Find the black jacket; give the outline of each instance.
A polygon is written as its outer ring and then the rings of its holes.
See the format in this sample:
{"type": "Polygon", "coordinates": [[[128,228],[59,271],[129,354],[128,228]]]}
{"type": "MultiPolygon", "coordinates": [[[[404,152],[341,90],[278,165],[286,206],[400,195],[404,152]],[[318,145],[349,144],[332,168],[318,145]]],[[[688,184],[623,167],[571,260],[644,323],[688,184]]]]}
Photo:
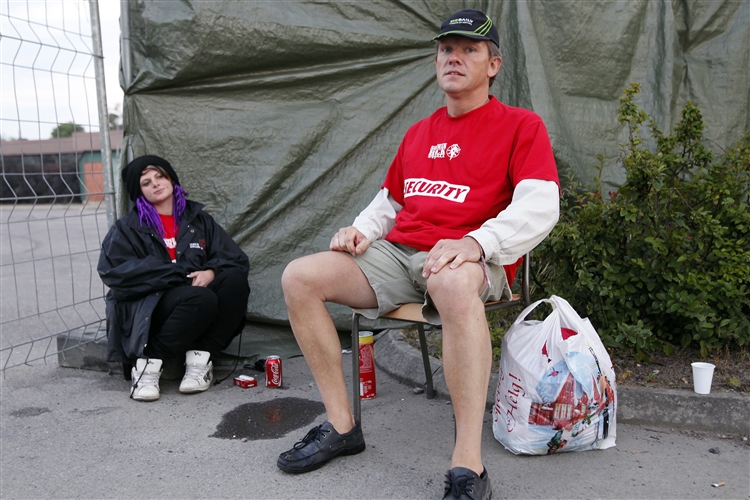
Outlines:
{"type": "Polygon", "coordinates": [[[108,339],[108,361],[130,361],[142,356],[148,339],[152,313],[164,291],[179,286],[188,286],[192,281],[186,276],[194,271],[212,269],[217,275],[228,269],[236,269],[247,275],[249,271],[249,258],[212,217],[202,209],[202,204],[187,200],[186,208],[181,221],[176,244],[176,263],[172,262],[163,240],[152,227],[141,227],[137,211],[133,210],[115,223],[104,239],[98,265],[98,271],[104,284],[110,289],[106,297],[106,308],[108,339]]]}

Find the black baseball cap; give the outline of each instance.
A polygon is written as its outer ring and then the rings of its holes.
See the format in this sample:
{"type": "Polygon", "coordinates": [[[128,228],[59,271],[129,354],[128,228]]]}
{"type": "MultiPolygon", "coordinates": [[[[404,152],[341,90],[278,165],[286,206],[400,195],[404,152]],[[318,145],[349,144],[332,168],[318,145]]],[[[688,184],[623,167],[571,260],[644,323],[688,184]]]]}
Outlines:
{"type": "Polygon", "coordinates": [[[492,41],[495,45],[499,47],[499,36],[497,30],[492,21],[485,13],[475,9],[464,9],[453,14],[442,23],[440,31],[432,40],[436,41],[441,38],[448,35],[454,35],[463,36],[476,39],[492,41]]]}

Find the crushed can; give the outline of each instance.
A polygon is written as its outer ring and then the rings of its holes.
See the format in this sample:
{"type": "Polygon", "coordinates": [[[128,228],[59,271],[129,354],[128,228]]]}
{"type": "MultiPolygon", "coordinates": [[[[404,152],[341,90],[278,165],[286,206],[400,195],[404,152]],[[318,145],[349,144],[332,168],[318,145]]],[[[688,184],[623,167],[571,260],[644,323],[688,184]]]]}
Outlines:
{"type": "Polygon", "coordinates": [[[363,331],[359,333],[359,355],[360,377],[360,399],[372,399],[376,397],[376,379],[374,357],[374,341],[372,332],[363,331]]]}
{"type": "Polygon", "coordinates": [[[257,386],[257,382],[255,378],[251,376],[243,375],[234,378],[234,385],[245,389],[257,386]]]}
{"type": "Polygon", "coordinates": [[[266,360],[265,365],[266,383],[266,387],[273,388],[282,388],[282,361],[279,356],[269,356],[266,360]]]}

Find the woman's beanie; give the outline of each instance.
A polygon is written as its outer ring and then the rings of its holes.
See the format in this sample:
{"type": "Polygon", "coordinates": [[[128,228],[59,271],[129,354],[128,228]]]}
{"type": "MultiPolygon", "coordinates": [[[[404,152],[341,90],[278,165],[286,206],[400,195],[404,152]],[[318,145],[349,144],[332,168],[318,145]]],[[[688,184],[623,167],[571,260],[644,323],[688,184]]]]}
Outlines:
{"type": "Polygon", "coordinates": [[[122,178],[130,199],[134,201],[141,195],[140,182],[140,178],[143,171],[149,166],[158,166],[164,169],[174,184],[180,184],[176,173],[168,161],[160,157],[153,155],[146,155],[137,158],[130,162],[122,171],[122,178]]]}

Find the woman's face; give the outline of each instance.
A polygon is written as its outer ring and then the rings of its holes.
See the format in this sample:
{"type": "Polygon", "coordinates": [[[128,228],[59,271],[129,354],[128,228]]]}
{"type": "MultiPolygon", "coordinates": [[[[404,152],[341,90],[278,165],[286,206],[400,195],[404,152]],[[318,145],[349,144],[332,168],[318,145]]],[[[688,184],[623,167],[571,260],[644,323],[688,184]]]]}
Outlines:
{"type": "Polygon", "coordinates": [[[172,203],[173,186],[171,180],[155,169],[148,167],[142,173],[140,177],[140,185],[141,191],[147,201],[153,205],[158,210],[160,206],[171,207],[172,203]]]}

